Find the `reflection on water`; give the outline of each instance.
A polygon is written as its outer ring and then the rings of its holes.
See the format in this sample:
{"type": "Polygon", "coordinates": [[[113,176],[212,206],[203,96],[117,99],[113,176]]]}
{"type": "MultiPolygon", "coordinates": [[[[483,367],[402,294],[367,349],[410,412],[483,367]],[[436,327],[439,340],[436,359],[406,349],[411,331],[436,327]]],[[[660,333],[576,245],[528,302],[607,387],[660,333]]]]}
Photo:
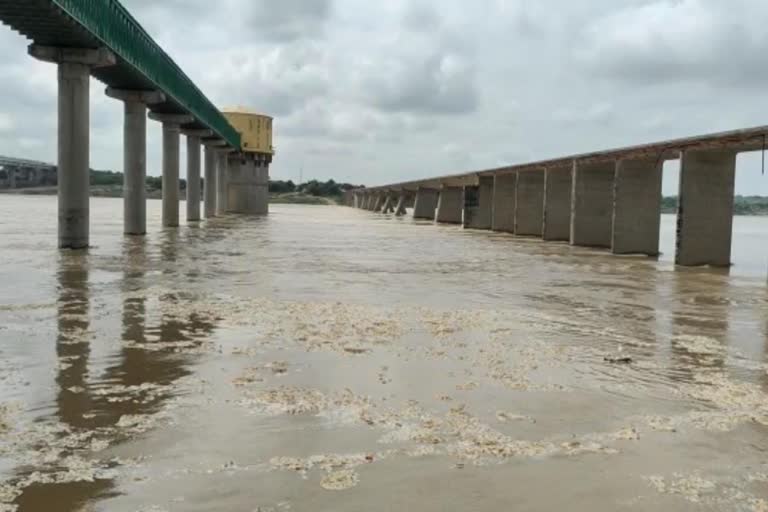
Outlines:
{"type": "MultiPolygon", "coordinates": [[[[762,453],[768,449],[768,291],[757,251],[735,254],[747,263],[727,271],[673,268],[667,260],[615,257],[600,251],[384,217],[347,208],[276,206],[268,219],[227,218],[175,230],[156,229],[143,239],[120,236],[119,201],[94,199],[94,248],[88,253],[57,252],[50,245],[52,234],[9,222],[19,199],[0,197],[0,237],[4,239],[0,320],[0,510],[110,510],[340,510],[500,510],[526,503],[531,510],[691,510],[702,505],[717,510],[759,510],[768,501],[768,471],[762,453]]],[[[43,198],[23,203],[35,225],[56,215],[55,201],[43,198]]],[[[160,226],[159,203],[150,203],[150,226],[160,226]]],[[[754,247],[739,237],[738,219],[735,247],[754,247]]],[[[745,232],[756,236],[754,219],[745,232]]]]}

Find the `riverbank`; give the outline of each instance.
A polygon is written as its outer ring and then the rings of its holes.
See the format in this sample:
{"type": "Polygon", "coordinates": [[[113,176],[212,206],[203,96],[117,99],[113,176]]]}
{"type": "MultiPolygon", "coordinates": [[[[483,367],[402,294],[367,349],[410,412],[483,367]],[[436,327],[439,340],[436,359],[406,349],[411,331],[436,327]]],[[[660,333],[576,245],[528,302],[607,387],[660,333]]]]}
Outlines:
{"type": "MultiPolygon", "coordinates": [[[[287,193],[283,194],[270,194],[270,203],[277,204],[328,205],[335,205],[339,204],[337,198],[316,196],[299,193],[287,193]]],[[[37,188],[15,189],[6,189],[0,190],[0,194],[13,195],[30,195],[45,196],[57,194],[57,187],[35,187],[37,188]]],[[[91,186],[91,197],[116,198],[122,198],[122,187],[116,186],[91,186]]],[[[147,192],[147,199],[162,199],[162,190],[153,190],[147,192]]],[[[182,189],[180,198],[184,201],[186,193],[182,189]]]]}

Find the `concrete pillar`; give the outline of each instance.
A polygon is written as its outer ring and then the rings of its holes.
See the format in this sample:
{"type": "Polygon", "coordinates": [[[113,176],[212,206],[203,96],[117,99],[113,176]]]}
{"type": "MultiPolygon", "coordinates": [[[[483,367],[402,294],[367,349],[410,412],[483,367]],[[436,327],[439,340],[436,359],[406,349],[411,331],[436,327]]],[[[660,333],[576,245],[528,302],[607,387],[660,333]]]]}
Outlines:
{"type": "Polygon", "coordinates": [[[676,263],[680,265],[689,266],[709,265],[716,266],[729,266],[731,262],[731,254],[736,158],[736,152],[724,150],[690,150],[682,152],[680,176],[676,263]]]}
{"type": "Polygon", "coordinates": [[[128,235],[146,235],[146,129],[147,105],[165,102],[165,95],[159,92],[151,91],[122,90],[107,88],[106,93],[109,97],[123,101],[124,105],[123,162],[124,182],[123,186],[124,220],[124,233],[128,235]]]}
{"type": "Polygon", "coordinates": [[[543,220],[544,182],[545,174],[543,168],[542,170],[522,171],[518,171],[518,176],[516,192],[515,234],[523,236],[542,236],[543,220]]]}
{"type": "Polygon", "coordinates": [[[435,189],[420,187],[417,190],[415,200],[413,218],[416,219],[421,219],[434,220],[439,196],[439,191],[435,189]]]}
{"type": "Polygon", "coordinates": [[[268,194],[269,165],[265,156],[251,153],[243,154],[231,154],[229,161],[229,168],[227,180],[227,207],[230,212],[249,215],[267,215],[269,199],[268,194]]]}
{"type": "Polygon", "coordinates": [[[216,178],[216,150],[214,146],[206,145],[204,152],[205,165],[204,188],[204,212],[206,218],[213,218],[216,214],[216,199],[217,195],[216,178]]]}
{"type": "Polygon", "coordinates": [[[90,69],[94,67],[114,65],[116,60],[114,55],[102,49],[98,50],[70,48],[62,48],[31,45],[28,53],[37,59],[58,64],[58,244],[60,248],[80,249],[89,247],[90,151],[89,131],[90,112],[89,103],[90,69]]]}
{"type": "Polygon", "coordinates": [[[201,138],[213,135],[211,130],[187,130],[183,132],[187,138],[187,189],[186,194],[187,216],[187,221],[194,222],[201,220],[200,201],[201,203],[201,138]]]}
{"type": "Polygon", "coordinates": [[[612,249],[615,254],[645,254],[653,257],[659,254],[659,245],[661,214],[662,180],[663,160],[656,158],[651,159],[623,160],[617,162],[615,174],[612,249]]]}
{"type": "Polygon", "coordinates": [[[573,167],[561,167],[559,168],[547,168],[545,174],[543,228],[543,239],[549,241],[570,241],[571,221],[571,200],[573,167]]]}
{"type": "Polygon", "coordinates": [[[124,101],[124,138],[123,153],[124,184],[123,188],[124,224],[124,233],[128,235],[146,235],[146,121],[147,109],[144,103],[133,101],[124,101]]]}
{"type": "Polygon", "coordinates": [[[383,203],[383,199],[381,194],[377,192],[374,196],[372,211],[376,212],[380,212],[383,203]]]}
{"type": "Polygon", "coordinates": [[[216,215],[218,216],[226,214],[228,210],[227,199],[227,179],[229,172],[229,160],[228,155],[231,151],[223,149],[217,150],[216,192],[216,215]]]}
{"type": "Polygon", "coordinates": [[[571,209],[571,245],[598,247],[611,247],[612,235],[615,168],[615,161],[608,162],[586,163],[575,162],[573,170],[573,175],[571,209]]]}
{"type": "Polygon", "coordinates": [[[400,191],[398,199],[395,209],[395,216],[405,216],[407,213],[406,205],[407,199],[407,193],[404,191],[400,191]]]}
{"type": "Polygon", "coordinates": [[[513,233],[515,228],[516,192],[518,174],[516,172],[509,174],[498,174],[494,176],[492,218],[492,224],[491,229],[496,231],[513,233]]]}
{"type": "Polygon", "coordinates": [[[464,192],[464,210],[463,223],[465,228],[474,229],[490,230],[492,226],[494,185],[494,176],[481,176],[477,187],[465,187],[464,192]]]}
{"type": "Polygon", "coordinates": [[[464,191],[463,187],[459,187],[443,186],[440,191],[437,208],[436,221],[440,223],[446,223],[461,224],[464,204],[463,195],[464,191]]]}
{"type": "Polygon", "coordinates": [[[179,209],[180,197],[179,184],[180,162],[180,133],[182,124],[190,123],[195,119],[191,116],[172,114],[160,114],[152,112],[148,117],[162,123],[162,147],[163,151],[162,158],[162,222],[164,227],[179,227],[179,209]]]}
{"type": "Polygon", "coordinates": [[[388,192],[385,196],[384,202],[382,206],[381,212],[385,214],[392,213],[394,212],[394,203],[393,205],[394,200],[392,194],[388,192]]]}

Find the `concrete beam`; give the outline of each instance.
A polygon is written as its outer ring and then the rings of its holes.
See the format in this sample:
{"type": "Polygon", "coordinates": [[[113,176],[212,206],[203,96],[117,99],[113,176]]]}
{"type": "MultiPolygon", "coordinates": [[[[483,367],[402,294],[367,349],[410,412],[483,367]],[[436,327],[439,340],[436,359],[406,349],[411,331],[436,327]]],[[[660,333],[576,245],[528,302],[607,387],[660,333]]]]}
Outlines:
{"type": "Polygon", "coordinates": [[[228,145],[226,141],[219,139],[216,140],[203,140],[202,143],[205,147],[217,148],[221,148],[228,145]]]}
{"type": "Polygon", "coordinates": [[[166,100],[166,95],[160,91],[150,90],[136,90],[118,89],[110,87],[106,87],[105,93],[108,97],[125,102],[134,102],[141,103],[145,105],[151,105],[161,103],[166,100]]]}
{"type": "Polygon", "coordinates": [[[479,178],[479,184],[475,187],[464,187],[464,209],[463,224],[465,228],[473,229],[490,230],[492,226],[494,186],[494,176],[484,176],[479,178]]]}
{"type": "Polygon", "coordinates": [[[440,192],[437,206],[436,221],[442,223],[462,224],[463,211],[464,201],[463,197],[464,191],[464,187],[459,187],[443,186],[440,192]]]}
{"type": "Polygon", "coordinates": [[[518,172],[516,195],[515,234],[523,236],[542,236],[543,224],[544,177],[544,171],[543,170],[523,171],[518,172]]]}
{"type": "Polygon", "coordinates": [[[573,175],[571,209],[571,230],[570,241],[572,245],[595,247],[611,247],[612,237],[615,167],[615,162],[584,163],[577,162],[574,166],[573,175]]]}
{"type": "MultiPolygon", "coordinates": [[[[213,135],[213,131],[208,129],[184,129],[181,133],[188,137],[196,137],[201,139],[205,137],[209,137],[213,135]]],[[[201,145],[204,142],[201,140],[201,145]]]]}
{"type": "Polygon", "coordinates": [[[112,66],[117,63],[116,56],[106,48],[100,48],[96,49],[84,48],[56,47],[33,44],[28,47],[28,54],[36,59],[47,62],[60,64],[65,62],[70,63],[82,64],[90,68],[112,66]]]}
{"type": "Polygon", "coordinates": [[[545,172],[543,229],[543,239],[549,241],[570,241],[571,221],[571,201],[573,166],[568,167],[548,168],[545,172]]]}
{"type": "Polygon", "coordinates": [[[186,124],[192,123],[194,121],[194,117],[190,115],[180,114],[166,114],[162,113],[150,112],[149,118],[167,125],[173,125],[180,126],[186,124]]]}
{"type": "Polygon", "coordinates": [[[660,234],[663,160],[657,158],[634,160],[621,160],[617,162],[615,175],[612,249],[614,254],[644,254],[656,257],[659,253],[659,240],[660,234]]]}
{"type": "Polygon", "coordinates": [[[731,265],[731,253],[736,161],[736,152],[731,150],[719,151],[710,150],[706,151],[693,150],[683,152],[681,156],[680,185],[680,198],[678,214],[676,264],[686,266],[708,265],[725,267],[731,265]]]}
{"type": "Polygon", "coordinates": [[[516,172],[509,174],[498,174],[494,176],[493,204],[492,211],[492,224],[491,229],[495,231],[514,233],[515,227],[516,193],[517,182],[518,176],[516,172]]]}
{"type": "Polygon", "coordinates": [[[434,220],[439,196],[439,191],[431,188],[419,187],[416,193],[416,197],[414,206],[413,219],[419,219],[434,220]]]}

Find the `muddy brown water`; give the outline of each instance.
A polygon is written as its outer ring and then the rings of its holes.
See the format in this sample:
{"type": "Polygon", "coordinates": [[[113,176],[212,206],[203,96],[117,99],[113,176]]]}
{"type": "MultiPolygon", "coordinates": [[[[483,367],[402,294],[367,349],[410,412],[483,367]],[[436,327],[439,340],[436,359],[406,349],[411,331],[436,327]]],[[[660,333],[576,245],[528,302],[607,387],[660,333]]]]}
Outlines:
{"type": "Polygon", "coordinates": [[[150,234],[143,240],[121,236],[121,201],[101,198],[92,201],[92,245],[88,254],[55,251],[55,198],[1,197],[0,208],[0,511],[158,511],[621,510],[768,510],[768,219],[736,218],[734,269],[675,269],[671,263],[674,217],[663,218],[665,256],[658,260],[613,257],[603,252],[387,217],[348,208],[275,205],[269,219],[227,218],[170,231],[160,230],[160,203],[149,202],[150,234]]]}

